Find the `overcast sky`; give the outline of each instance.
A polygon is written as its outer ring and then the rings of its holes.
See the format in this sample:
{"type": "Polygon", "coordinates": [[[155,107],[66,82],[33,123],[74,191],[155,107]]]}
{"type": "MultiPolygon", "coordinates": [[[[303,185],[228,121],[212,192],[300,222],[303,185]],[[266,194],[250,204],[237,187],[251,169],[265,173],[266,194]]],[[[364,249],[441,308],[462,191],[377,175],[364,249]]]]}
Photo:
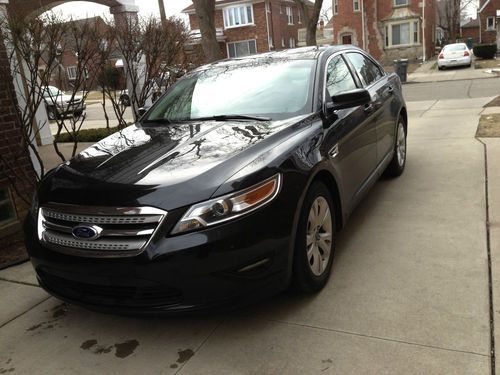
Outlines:
{"type": "MultiPolygon", "coordinates": [[[[54,11],[61,12],[66,16],[71,16],[74,18],[81,18],[92,17],[98,15],[107,17],[110,15],[108,7],[90,2],[80,1],[70,2],[53,8],[54,11]]],[[[167,16],[177,15],[182,16],[181,11],[183,9],[191,4],[191,0],[164,0],[167,16]]],[[[135,3],[139,7],[141,15],[147,16],[151,14],[159,15],[158,0],[136,0],[135,3]]]]}

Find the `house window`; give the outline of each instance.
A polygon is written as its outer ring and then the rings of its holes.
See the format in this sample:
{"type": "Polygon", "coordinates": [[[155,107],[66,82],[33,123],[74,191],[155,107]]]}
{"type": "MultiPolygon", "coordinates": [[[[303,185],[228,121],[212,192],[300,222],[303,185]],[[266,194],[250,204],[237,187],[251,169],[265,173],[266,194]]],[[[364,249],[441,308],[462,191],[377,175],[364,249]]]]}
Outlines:
{"type": "Polygon", "coordinates": [[[288,25],[293,25],[293,11],[291,7],[287,6],[286,9],[286,13],[288,21],[288,25]]]}
{"type": "Polygon", "coordinates": [[[280,14],[283,14],[283,5],[280,4],[280,14]]]}
{"type": "Polygon", "coordinates": [[[77,67],[75,66],[71,66],[67,68],[68,79],[71,80],[75,80],[77,75],[77,67]]]}
{"type": "Polygon", "coordinates": [[[394,0],[394,5],[397,6],[403,6],[408,5],[408,0],[394,0]]]}
{"type": "Polygon", "coordinates": [[[295,48],[296,46],[295,42],[295,38],[291,37],[289,40],[289,47],[291,48],[295,48]]]}
{"type": "Polygon", "coordinates": [[[223,11],[224,24],[225,28],[238,27],[249,25],[253,25],[253,8],[251,4],[242,4],[244,5],[233,6],[224,8],[223,11]]]}
{"type": "Polygon", "coordinates": [[[285,48],[285,41],[283,37],[282,36],[281,43],[283,48],[285,48]]]}
{"type": "Polygon", "coordinates": [[[301,24],[302,22],[302,18],[300,8],[298,11],[298,23],[301,24]]]}
{"type": "Polygon", "coordinates": [[[5,187],[0,188],[0,227],[16,219],[16,215],[12,201],[12,198],[9,190],[5,187]]]}
{"type": "Polygon", "coordinates": [[[338,14],[338,0],[333,0],[333,14],[338,14]]]}
{"type": "Polygon", "coordinates": [[[487,17],[486,24],[486,30],[488,30],[490,31],[495,29],[495,18],[493,17],[487,17]]]}
{"type": "Polygon", "coordinates": [[[405,22],[393,23],[386,25],[385,46],[388,47],[395,47],[399,46],[419,44],[419,21],[411,21],[405,22]]]}
{"type": "Polygon", "coordinates": [[[353,0],[353,11],[355,12],[359,12],[360,10],[360,4],[359,0],[353,0]]]}
{"type": "Polygon", "coordinates": [[[270,35],[268,38],[268,42],[269,48],[270,49],[274,48],[273,43],[273,39],[270,35]]]}
{"type": "Polygon", "coordinates": [[[248,40],[244,41],[229,43],[227,43],[228,56],[231,58],[238,57],[242,57],[258,53],[256,52],[256,40],[248,40]]]}

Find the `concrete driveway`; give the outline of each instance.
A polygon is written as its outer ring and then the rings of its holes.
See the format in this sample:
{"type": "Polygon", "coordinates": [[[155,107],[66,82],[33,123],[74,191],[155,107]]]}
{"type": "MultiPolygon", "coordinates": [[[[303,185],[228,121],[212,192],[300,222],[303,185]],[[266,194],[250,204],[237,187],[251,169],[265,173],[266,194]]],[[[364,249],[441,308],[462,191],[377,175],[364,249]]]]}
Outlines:
{"type": "Polygon", "coordinates": [[[320,294],[309,296],[286,293],[242,311],[185,318],[141,319],[99,314],[65,304],[38,289],[29,263],[0,272],[0,374],[179,374],[487,374],[491,373],[488,270],[485,218],[485,166],[483,145],[474,138],[479,113],[490,98],[474,99],[410,102],[409,157],[405,173],[398,179],[380,181],[360,206],[338,238],[338,247],[330,282],[320,294]]]}

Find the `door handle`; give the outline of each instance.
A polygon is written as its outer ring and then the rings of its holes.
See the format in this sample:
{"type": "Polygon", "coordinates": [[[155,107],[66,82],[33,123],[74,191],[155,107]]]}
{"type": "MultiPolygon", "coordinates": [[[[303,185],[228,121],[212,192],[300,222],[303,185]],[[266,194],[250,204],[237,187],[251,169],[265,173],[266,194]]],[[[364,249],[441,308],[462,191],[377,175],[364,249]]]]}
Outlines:
{"type": "Polygon", "coordinates": [[[373,111],[374,107],[373,104],[366,104],[364,108],[364,111],[368,113],[373,111]]]}
{"type": "Polygon", "coordinates": [[[387,90],[388,94],[392,95],[394,92],[394,88],[391,86],[389,86],[387,90]]]}

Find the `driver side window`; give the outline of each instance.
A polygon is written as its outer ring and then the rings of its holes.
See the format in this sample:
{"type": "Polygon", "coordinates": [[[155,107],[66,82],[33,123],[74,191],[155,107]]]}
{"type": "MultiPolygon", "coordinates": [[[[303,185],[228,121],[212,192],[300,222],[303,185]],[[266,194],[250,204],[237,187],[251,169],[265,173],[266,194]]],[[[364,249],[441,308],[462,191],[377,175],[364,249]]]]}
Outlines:
{"type": "Polygon", "coordinates": [[[328,93],[330,97],[339,93],[346,91],[352,90],[357,88],[354,80],[350,72],[348,67],[341,56],[337,55],[338,56],[333,57],[328,64],[326,71],[327,77],[326,82],[326,86],[328,93]]]}

